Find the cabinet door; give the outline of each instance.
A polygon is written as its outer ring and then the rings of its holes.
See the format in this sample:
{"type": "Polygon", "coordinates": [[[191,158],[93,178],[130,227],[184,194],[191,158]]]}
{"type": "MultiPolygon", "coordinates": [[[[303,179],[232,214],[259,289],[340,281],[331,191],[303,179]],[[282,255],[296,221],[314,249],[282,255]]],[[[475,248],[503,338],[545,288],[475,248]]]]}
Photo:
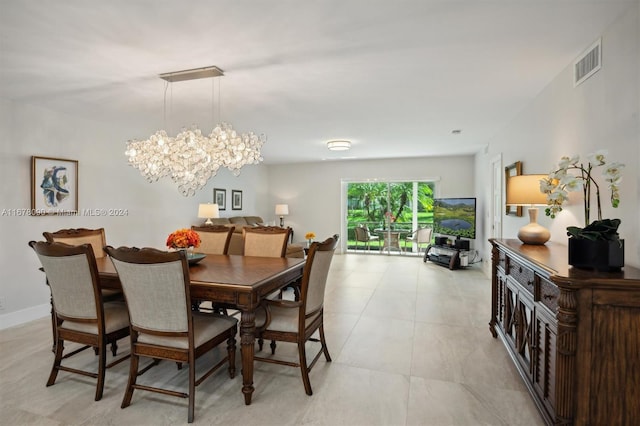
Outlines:
{"type": "Polygon", "coordinates": [[[508,279],[504,279],[504,325],[503,329],[507,342],[512,349],[516,348],[517,337],[518,333],[518,289],[511,284],[508,279]]]}
{"type": "Polygon", "coordinates": [[[527,372],[529,377],[532,377],[534,372],[535,358],[533,343],[535,320],[534,302],[530,294],[523,290],[518,291],[517,306],[517,328],[516,343],[517,359],[521,364],[525,372],[527,372]]]}
{"type": "Polygon", "coordinates": [[[534,389],[544,406],[550,418],[555,418],[555,382],[556,360],[556,346],[557,330],[555,320],[539,307],[536,309],[534,337],[533,344],[536,356],[533,380],[534,389]]]}

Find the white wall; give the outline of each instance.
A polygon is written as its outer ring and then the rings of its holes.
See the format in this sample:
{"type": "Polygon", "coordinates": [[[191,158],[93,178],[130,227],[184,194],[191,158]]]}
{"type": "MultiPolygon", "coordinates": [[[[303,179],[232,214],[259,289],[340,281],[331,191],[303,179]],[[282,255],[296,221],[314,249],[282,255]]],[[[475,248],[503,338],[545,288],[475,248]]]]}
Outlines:
{"type": "Polygon", "coordinates": [[[1,303],[0,324],[2,328],[47,314],[49,310],[49,294],[36,256],[26,243],[31,240],[42,240],[42,232],[75,227],[106,228],[107,243],[115,246],[126,245],[164,247],[166,236],[175,229],[202,223],[197,217],[197,207],[200,202],[213,202],[213,187],[227,189],[227,208],[220,216],[251,214],[268,215],[266,167],[261,165],[245,167],[238,178],[224,169],[193,197],[183,197],[168,178],[149,184],[137,170],[129,166],[124,153],[127,139],[146,136],[155,129],[124,129],[112,124],[86,121],[33,106],[0,101],[0,126],[3,136],[0,164],[0,176],[3,183],[0,189],[0,231],[6,244],[0,245],[1,303]],[[124,216],[99,217],[81,216],[45,216],[37,217],[15,216],[16,210],[30,208],[31,155],[79,160],[79,209],[124,209],[128,213],[124,216]],[[231,189],[243,190],[243,211],[231,211],[231,189]]]}
{"type": "Polygon", "coordinates": [[[449,157],[413,158],[403,159],[320,162],[289,165],[268,166],[269,188],[272,205],[279,203],[289,203],[290,215],[285,218],[285,223],[294,229],[294,240],[302,241],[306,232],[314,232],[319,240],[337,233],[343,237],[340,227],[341,223],[341,184],[342,180],[357,181],[365,181],[369,179],[390,180],[420,180],[437,179],[437,196],[470,197],[475,196],[473,183],[474,169],[474,160],[472,156],[453,156],[449,157]]]}
{"type": "MultiPolygon", "coordinates": [[[[640,10],[637,4],[602,35],[602,69],[575,89],[572,83],[572,63],[568,65],[540,94],[536,99],[490,140],[488,153],[476,156],[476,187],[479,198],[490,199],[491,173],[490,160],[502,153],[504,166],[518,160],[523,162],[523,172],[527,174],[549,173],[563,155],[579,155],[583,158],[599,149],[608,149],[610,160],[626,163],[620,192],[621,201],[619,209],[612,208],[609,199],[610,193],[600,177],[599,168],[595,173],[601,185],[604,218],[619,218],[623,221],[618,232],[625,241],[625,260],[628,265],[640,266],[640,174],[640,126],[639,122],[640,100],[640,10]]],[[[540,211],[539,223],[551,230],[551,241],[567,244],[566,226],[584,226],[581,194],[574,193],[567,208],[552,220],[544,215],[544,207],[540,211]]],[[[525,212],[525,217],[503,216],[503,238],[515,238],[519,228],[529,222],[525,212]]],[[[585,49],[595,40],[584,40],[585,49]]],[[[486,224],[485,235],[490,235],[490,224],[486,224]]],[[[485,243],[485,257],[490,245],[485,243]]]]}

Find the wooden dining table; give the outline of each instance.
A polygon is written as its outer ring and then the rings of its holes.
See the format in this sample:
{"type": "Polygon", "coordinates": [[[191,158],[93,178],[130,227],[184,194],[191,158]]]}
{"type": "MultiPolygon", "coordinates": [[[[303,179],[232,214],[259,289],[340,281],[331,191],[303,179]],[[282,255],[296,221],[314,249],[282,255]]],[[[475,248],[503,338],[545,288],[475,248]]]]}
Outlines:
{"type": "MultiPolygon", "coordinates": [[[[240,330],[243,386],[242,390],[246,405],[250,405],[254,390],[253,381],[253,371],[255,344],[255,310],[268,295],[301,278],[305,261],[300,258],[277,258],[231,255],[208,255],[203,259],[189,267],[190,279],[190,295],[193,300],[203,300],[225,304],[241,311],[240,330]]],[[[121,289],[117,273],[109,257],[96,259],[102,288],[121,289]]]]}

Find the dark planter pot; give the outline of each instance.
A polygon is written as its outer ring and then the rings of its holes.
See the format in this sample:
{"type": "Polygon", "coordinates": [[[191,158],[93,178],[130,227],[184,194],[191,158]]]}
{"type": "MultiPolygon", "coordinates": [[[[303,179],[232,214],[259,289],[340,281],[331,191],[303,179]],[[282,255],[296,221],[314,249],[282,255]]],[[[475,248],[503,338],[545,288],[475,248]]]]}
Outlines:
{"type": "Polygon", "coordinates": [[[583,269],[589,269],[599,271],[620,271],[624,264],[624,240],[614,241],[594,241],[585,239],[569,238],[568,244],[569,264],[575,267],[583,269]]]}

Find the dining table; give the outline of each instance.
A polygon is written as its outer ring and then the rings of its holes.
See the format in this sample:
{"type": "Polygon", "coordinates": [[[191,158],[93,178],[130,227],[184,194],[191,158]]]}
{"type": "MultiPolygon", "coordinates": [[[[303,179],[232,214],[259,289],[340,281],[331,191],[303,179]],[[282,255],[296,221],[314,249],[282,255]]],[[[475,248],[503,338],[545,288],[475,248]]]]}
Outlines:
{"type": "MultiPolygon", "coordinates": [[[[222,304],[237,309],[241,312],[240,328],[243,392],[246,405],[250,405],[254,390],[253,381],[256,324],[255,323],[255,312],[265,298],[272,293],[302,278],[305,261],[300,258],[279,258],[234,255],[207,255],[196,263],[189,266],[190,284],[190,295],[193,300],[204,300],[222,304]]],[[[119,289],[121,287],[116,270],[110,258],[106,257],[96,259],[101,288],[119,289]]]]}

